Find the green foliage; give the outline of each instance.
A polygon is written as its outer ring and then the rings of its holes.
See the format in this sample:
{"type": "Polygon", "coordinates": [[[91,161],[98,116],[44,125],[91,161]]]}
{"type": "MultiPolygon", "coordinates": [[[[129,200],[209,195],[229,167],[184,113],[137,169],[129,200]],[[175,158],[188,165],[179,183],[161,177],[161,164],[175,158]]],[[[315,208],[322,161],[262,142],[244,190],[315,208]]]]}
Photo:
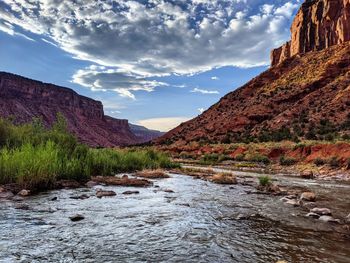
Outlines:
{"type": "Polygon", "coordinates": [[[145,169],[170,168],[178,167],[178,165],[172,163],[167,155],[155,151],[151,149],[139,150],[134,150],[92,149],[85,145],[78,143],[75,137],[68,132],[66,123],[63,116],[57,115],[57,121],[50,129],[46,129],[40,120],[34,120],[31,124],[19,125],[17,126],[6,120],[0,119],[0,184],[7,183],[17,183],[26,188],[33,189],[45,189],[53,186],[56,181],[62,179],[72,179],[82,181],[88,180],[91,176],[98,175],[112,175],[119,172],[127,172],[145,169]]]}
{"type": "Polygon", "coordinates": [[[280,165],[285,166],[289,166],[293,165],[297,163],[297,160],[293,158],[288,158],[284,156],[281,156],[279,161],[280,163],[280,165]]]}
{"type": "Polygon", "coordinates": [[[317,166],[321,166],[325,164],[327,162],[325,160],[320,158],[316,158],[314,161],[314,164],[317,166]]]}
{"type": "Polygon", "coordinates": [[[245,157],[245,155],[243,154],[238,154],[234,159],[239,162],[242,161],[244,161],[245,157]]]}
{"type": "Polygon", "coordinates": [[[335,157],[332,157],[329,161],[329,165],[333,168],[339,168],[340,166],[340,162],[338,158],[334,156],[335,157]]]}
{"type": "Polygon", "coordinates": [[[247,159],[247,161],[259,163],[262,163],[266,165],[270,164],[271,161],[270,160],[268,157],[260,154],[256,154],[247,159]]]}
{"type": "Polygon", "coordinates": [[[271,178],[268,176],[261,176],[257,179],[259,179],[259,185],[261,186],[265,186],[263,187],[271,185],[271,178]]]}

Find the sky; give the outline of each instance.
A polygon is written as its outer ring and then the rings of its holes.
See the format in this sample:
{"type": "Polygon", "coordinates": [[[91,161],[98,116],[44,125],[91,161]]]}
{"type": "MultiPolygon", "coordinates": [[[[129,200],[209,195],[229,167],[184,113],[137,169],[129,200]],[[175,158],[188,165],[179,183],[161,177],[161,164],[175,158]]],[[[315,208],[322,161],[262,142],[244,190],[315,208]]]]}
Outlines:
{"type": "Polygon", "coordinates": [[[200,114],[226,94],[236,89],[269,67],[269,55],[271,50],[287,41],[290,37],[290,27],[293,17],[301,4],[300,0],[134,0],[115,1],[106,0],[0,0],[0,70],[17,74],[34,79],[71,88],[80,94],[103,102],[106,115],[128,120],[132,123],[143,125],[149,128],[166,131],[200,114]]]}

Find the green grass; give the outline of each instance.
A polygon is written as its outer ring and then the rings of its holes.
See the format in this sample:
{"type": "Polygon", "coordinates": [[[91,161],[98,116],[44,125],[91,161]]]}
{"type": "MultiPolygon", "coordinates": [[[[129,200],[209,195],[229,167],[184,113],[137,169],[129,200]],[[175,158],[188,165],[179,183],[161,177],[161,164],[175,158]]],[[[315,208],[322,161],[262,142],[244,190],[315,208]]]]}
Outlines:
{"type": "Polygon", "coordinates": [[[259,185],[263,186],[267,186],[271,184],[271,178],[268,176],[261,176],[257,179],[259,179],[259,185]]]}
{"type": "Polygon", "coordinates": [[[93,149],[77,142],[76,138],[69,133],[66,128],[66,124],[63,118],[59,116],[57,122],[48,130],[37,120],[30,124],[20,125],[17,126],[6,120],[0,120],[0,184],[12,183],[16,183],[27,189],[46,189],[52,187],[58,179],[69,179],[81,181],[86,181],[92,176],[98,175],[107,176],[122,172],[130,172],[145,169],[172,168],[178,167],[178,165],[172,163],[167,155],[150,149],[93,149]]]}

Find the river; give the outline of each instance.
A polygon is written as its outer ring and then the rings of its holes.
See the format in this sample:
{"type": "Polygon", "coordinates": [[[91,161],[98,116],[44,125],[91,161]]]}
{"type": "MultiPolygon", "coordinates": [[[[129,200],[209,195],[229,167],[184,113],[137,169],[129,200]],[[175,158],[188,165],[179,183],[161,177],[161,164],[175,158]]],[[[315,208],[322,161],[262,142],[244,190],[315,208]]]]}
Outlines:
{"type": "MultiPolygon", "coordinates": [[[[276,262],[281,259],[290,262],[327,262],[350,263],[350,240],[335,233],[335,227],[327,223],[318,223],[315,219],[305,218],[301,209],[283,205],[277,196],[254,194],[252,186],[236,185],[232,186],[215,184],[183,175],[171,174],[171,178],[158,180],[154,180],[154,186],[148,188],[102,187],[117,192],[116,197],[95,198],[95,189],[87,188],[51,191],[28,198],[23,202],[29,206],[28,210],[16,209],[17,203],[10,201],[0,202],[0,262],[240,262],[276,262]],[[75,214],[81,214],[86,218],[78,222],[71,222],[69,217],[75,214]],[[91,195],[89,199],[79,200],[69,198],[82,194],[91,195]],[[140,194],[130,195],[122,195],[125,190],[139,190],[140,194]],[[164,192],[163,189],[172,189],[174,193],[164,192]],[[57,197],[55,201],[50,200],[57,197]]],[[[342,202],[339,206],[342,215],[350,208],[349,185],[340,183],[320,183],[292,178],[283,177],[283,184],[295,181],[300,184],[307,184],[323,196],[333,191],[333,199],[342,202]]],[[[240,175],[254,175],[240,172],[240,175]]]]}

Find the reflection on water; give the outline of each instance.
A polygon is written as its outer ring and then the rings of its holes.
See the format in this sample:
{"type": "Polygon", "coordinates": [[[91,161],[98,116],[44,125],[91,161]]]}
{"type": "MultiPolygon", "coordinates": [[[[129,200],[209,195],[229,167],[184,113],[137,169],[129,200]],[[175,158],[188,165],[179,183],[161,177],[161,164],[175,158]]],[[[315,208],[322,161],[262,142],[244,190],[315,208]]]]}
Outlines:
{"type": "Polygon", "coordinates": [[[138,195],[121,195],[124,191],[133,189],[121,187],[104,187],[118,192],[116,197],[97,199],[93,189],[86,189],[54,191],[30,198],[24,202],[30,206],[29,210],[16,209],[13,202],[0,202],[0,262],[275,262],[281,258],[289,262],[349,262],[350,254],[350,241],[334,235],[332,226],[315,222],[298,215],[299,211],[281,204],[278,197],[248,194],[249,186],[222,186],[180,175],[172,175],[172,178],[155,181],[160,187],[141,188],[138,195]],[[86,218],[79,222],[71,222],[68,217],[75,214],[83,214],[86,218]],[[78,200],[69,198],[83,193],[92,196],[88,199],[78,200]],[[176,193],[166,193],[161,189],[172,189],[176,193]],[[58,197],[58,201],[49,201],[54,197],[58,197]]]}

